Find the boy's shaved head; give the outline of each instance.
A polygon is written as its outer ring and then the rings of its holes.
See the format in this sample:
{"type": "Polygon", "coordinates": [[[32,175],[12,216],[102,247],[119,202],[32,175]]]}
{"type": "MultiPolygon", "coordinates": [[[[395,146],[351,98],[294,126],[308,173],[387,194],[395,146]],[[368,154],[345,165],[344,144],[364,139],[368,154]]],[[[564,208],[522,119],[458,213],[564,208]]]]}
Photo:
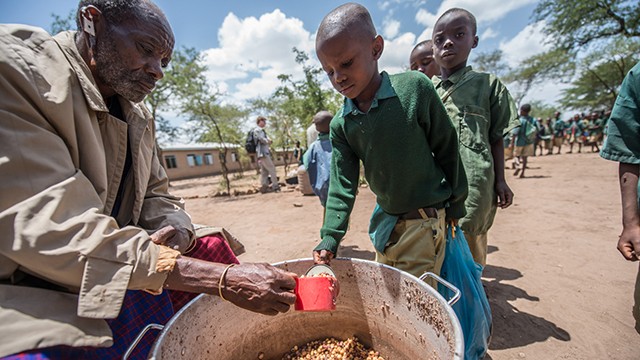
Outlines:
{"type": "Polygon", "coordinates": [[[330,123],[333,117],[333,113],[332,115],[329,111],[321,111],[317,113],[316,113],[314,117],[313,118],[313,122],[315,125],[317,131],[321,133],[328,133],[330,128],[330,123]]]}
{"type": "Polygon", "coordinates": [[[317,32],[316,40],[316,44],[320,44],[324,41],[346,31],[354,32],[359,36],[367,37],[371,39],[375,38],[377,34],[376,30],[369,12],[364,6],[356,3],[347,3],[336,8],[324,17],[317,32]]]}
{"type": "Polygon", "coordinates": [[[459,8],[451,8],[446,11],[440,16],[436,22],[436,26],[440,20],[440,19],[444,18],[446,15],[454,13],[460,13],[465,14],[465,16],[469,19],[473,33],[474,36],[477,35],[477,22],[475,17],[472,13],[465,9],[459,8]]]}

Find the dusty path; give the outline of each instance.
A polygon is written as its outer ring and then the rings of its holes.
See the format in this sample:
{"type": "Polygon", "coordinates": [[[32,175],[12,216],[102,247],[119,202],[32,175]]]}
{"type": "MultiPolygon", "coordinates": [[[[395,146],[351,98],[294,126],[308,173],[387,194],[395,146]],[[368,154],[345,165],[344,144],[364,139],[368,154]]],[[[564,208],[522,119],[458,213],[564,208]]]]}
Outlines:
{"type": "MultiPolygon", "coordinates": [[[[499,360],[522,359],[640,359],[640,336],[635,332],[631,315],[632,295],[637,265],[625,262],[615,248],[620,228],[620,199],[617,181],[617,164],[602,159],[591,153],[531,157],[528,178],[518,180],[508,173],[507,178],[516,195],[514,206],[500,212],[490,233],[488,263],[484,275],[494,319],[494,334],[487,359],[499,360]]],[[[239,260],[273,262],[310,256],[311,250],[319,240],[318,230],[322,220],[321,207],[317,198],[292,191],[277,194],[251,195],[228,199],[220,198],[187,199],[187,208],[195,222],[225,226],[245,244],[247,251],[239,260]]],[[[361,188],[347,236],[340,250],[340,256],[373,259],[372,247],[367,234],[368,219],[375,200],[368,188],[361,188]]],[[[202,186],[188,186],[190,181],[174,182],[175,194],[185,196],[207,193],[202,186]]]]}

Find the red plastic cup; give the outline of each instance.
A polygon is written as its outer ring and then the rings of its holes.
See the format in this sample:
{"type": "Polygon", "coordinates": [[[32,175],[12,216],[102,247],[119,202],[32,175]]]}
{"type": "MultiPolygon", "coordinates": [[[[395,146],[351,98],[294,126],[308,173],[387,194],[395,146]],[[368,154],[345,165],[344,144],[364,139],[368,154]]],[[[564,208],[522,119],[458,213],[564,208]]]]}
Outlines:
{"type": "Polygon", "coordinates": [[[296,286],[294,291],[296,295],[295,310],[302,311],[331,311],[336,309],[336,298],[338,294],[338,287],[336,278],[324,276],[315,276],[309,277],[296,278],[296,286]]]}

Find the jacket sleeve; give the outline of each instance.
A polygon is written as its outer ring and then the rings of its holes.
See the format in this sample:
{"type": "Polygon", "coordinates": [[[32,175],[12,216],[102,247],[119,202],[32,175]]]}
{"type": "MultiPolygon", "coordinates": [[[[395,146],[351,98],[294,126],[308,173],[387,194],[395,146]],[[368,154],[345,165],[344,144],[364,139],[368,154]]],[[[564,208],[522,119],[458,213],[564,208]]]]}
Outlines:
{"type": "MultiPolygon", "coordinates": [[[[2,33],[0,43],[0,227],[2,238],[0,242],[0,278],[8,278],[17,268],[36,276],[79,291],[78,316],[95,318],[112,318],[117,316],[127,288],[158,290],[164,282],[167,274],[157,271],[158,260],[162,252],[161,247],[152,243],[144,230],[134,227],[119,228],[114,219],[101,213],[103,204],[93,184],[74,164],[74,152],[70,149],[71,139],[60,134],[73,132],[78,117],[89,116],[73,107],[74,101],[86,101],[81,93],[74,93],[71,85],[77,86],[77,80],[66,66],[38,72],[38,63],[52,60],[26,57],[34,52],[8,34],[2,33]]],[[[99,154],[82,154],[86,156],[99,156],[99,154]]]]}
{"type": "MultiPolygon", "coordinates": [[[[191,218],[185,210],[185,204],[183,199],[170,194],[168,189],[169,185],[168,177],[160,162],[155,144],[155,135],[154,137],[152,151],[150,172],[145,195],[139,221],[139,225],[143,228],[152,233],[166,226],[171,225],[177,228],[186,229],[190,235],[190,241],[184,247],[179,249],[183,253],[190,249],[195,242],[194,231],[191,218]]],[[[149,123],[154,124],[152,119],[149,123]]]]}

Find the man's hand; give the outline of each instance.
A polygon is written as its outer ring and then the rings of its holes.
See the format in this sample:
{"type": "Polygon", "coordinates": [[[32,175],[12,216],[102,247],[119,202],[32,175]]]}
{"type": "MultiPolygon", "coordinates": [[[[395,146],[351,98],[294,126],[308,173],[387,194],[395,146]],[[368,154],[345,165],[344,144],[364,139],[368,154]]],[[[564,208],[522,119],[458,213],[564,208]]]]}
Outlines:
{"type": "Polygon", "coordinates": [[[331,260],[333,259],[335,255],[330,251],[326,250],[323,250],[319,251],[314,251],[313,254],[314,263],[317,264],[323,264],[330,265],[331,260]]]}
{"type": "Polygon", "coordinates": [[[232,267],[228,270],[223,282],[224,286],[222,292],[225,299],[242,308],[267,315],[274,315],[288,311],[291,305],[295,304],[296,298],[294,291],[296,274],[284,271],[266,263],[244,263],[232,267]]]}
{"type": "Polygon", "coordinates": [[[620,235],[617,247],[618,250],[626,260],[631,261],[636,261],[640,260],[640,226],[629,226],[624,228],[622,234],[620,235]]]}
{"type": "Polygon", "coordinates": [[[498,200],[497,206],[504,209],[512,205],[514,194],[510,188],[505,181],[497,181],[495,185],[495,190],[497,194],[498,200]]]}
{"type": "Polygon", "coordinates": [[[151,235],[150,236],[153,242],[159,245],[164,245],[180,252],[183,253],[186,251],[191,243],[191,234],[186,229],[182,228],[177,229],[172,226],[165,226],[151,235]]]}

